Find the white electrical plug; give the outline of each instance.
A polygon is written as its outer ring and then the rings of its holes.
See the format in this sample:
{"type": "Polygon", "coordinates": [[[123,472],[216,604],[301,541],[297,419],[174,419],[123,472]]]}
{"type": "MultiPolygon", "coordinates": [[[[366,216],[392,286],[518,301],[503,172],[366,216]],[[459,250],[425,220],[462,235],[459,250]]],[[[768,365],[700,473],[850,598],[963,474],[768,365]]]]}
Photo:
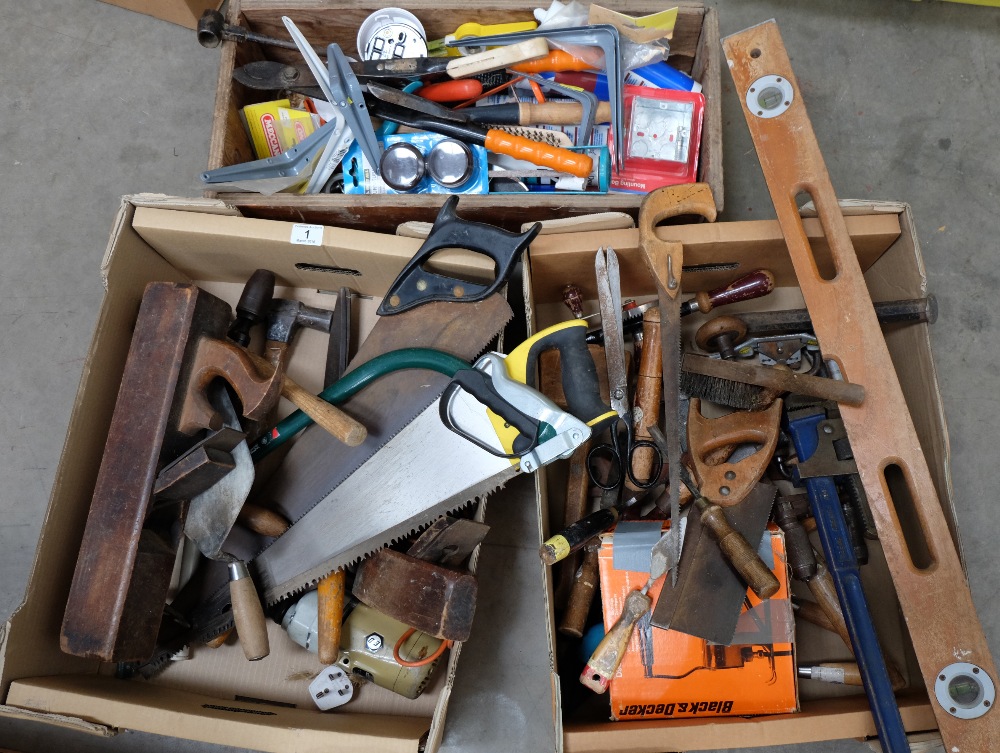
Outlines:
{"type": "Polygon", "coordinates": [[[323,669],[315,679],[309,684],[309,693],[320,710],[329,710],[345,704],[353,698],[354,687],[346,673],[337,665],[332,665],[323,669]]]}

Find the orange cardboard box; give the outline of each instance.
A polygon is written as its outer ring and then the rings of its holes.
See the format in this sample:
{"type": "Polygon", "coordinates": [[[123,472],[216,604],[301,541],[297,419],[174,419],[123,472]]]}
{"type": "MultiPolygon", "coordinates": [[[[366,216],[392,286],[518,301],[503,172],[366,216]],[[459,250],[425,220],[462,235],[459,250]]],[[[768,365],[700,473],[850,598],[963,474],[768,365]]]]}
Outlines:
{"type": "MultiPolygon", "coordinates": [[[[772,524],[768,526],[774,572],[782,587],[768,602],[762,602],[749,591],[737,627],[736,642],[730,646],[717,645],[681,632],[652,627],[648,612],[636,626],[622,663],[609,688],[613,719],[659,719],[787,713],[799,710],[794,655],[794,623],[790,600],[784,538],[780,530],[772,524]]],[[[619,618],[627,592],[643,587],[649,574],[613,569],[613,534],[603,537],[599,554],[600,580],[606,631],[619,618]]],[[[655,603],[664,582],[662,578],[649,591],[655,603]]]]}

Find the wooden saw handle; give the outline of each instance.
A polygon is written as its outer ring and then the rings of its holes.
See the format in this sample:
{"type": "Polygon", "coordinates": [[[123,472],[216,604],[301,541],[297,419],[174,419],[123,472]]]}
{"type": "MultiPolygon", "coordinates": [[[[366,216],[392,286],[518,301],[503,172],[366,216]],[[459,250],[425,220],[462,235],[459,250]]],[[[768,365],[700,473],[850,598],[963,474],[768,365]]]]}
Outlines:
{"type": "Polygon", "coordinates": [[[661,234],[656,232],[656,226],[665,219],[687,215],[698,215],[711,222],[716,219],[717,211],[710,187],[705,182],[660,188],[650,193],[642,201],[639,220],[640,244],[645,262],[659,289],[673,300],[679,296],[683,257],[681,244],[661,239],[661,234]]]}

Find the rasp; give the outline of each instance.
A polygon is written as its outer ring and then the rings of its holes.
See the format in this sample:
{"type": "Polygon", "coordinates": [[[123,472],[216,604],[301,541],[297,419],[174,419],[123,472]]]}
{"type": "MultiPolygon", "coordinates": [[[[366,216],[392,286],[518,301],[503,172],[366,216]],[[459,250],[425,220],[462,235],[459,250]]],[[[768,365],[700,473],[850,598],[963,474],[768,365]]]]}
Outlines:
{"type": "MultiPolygon", "coordinates": [[[[641,204],[638,223],[643,258],[656,284],[661,318],[663,399],[663,413],[666,422],[665,435],[667,439],[668,493],[671,521],[678,521],[680,517],[680,485],[681,442],[678,419],[680,411],[681,341],[681,278],[683,259],[683,245],[660,238],[655,228],[664,219],[683,215],[698,214],[713,222],[716,216],[715,204],[709,185],[701,183],[660,188],[648,194],[641,204]]],[[[674,561],[679,563],[682,538],[677,536],[674,561]]],[[[671,570],[672,585],[676,585],[677,567],[671,570]]]]}

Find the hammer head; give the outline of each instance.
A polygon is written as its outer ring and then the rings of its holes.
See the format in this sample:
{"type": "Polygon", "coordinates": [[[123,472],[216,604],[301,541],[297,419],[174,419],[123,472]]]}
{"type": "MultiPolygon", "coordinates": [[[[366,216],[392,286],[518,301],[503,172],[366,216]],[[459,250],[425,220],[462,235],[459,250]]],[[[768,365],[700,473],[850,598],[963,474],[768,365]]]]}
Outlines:
{"type": "Polygon", "coordinates": [[[291,341],[295,331],[300,325],[323,332],[330,332],[333,311],[307,306],[296,300],[280,299],[273,299],[269,310],[267,336],[268,341],[287,343],[291,341]]]}

